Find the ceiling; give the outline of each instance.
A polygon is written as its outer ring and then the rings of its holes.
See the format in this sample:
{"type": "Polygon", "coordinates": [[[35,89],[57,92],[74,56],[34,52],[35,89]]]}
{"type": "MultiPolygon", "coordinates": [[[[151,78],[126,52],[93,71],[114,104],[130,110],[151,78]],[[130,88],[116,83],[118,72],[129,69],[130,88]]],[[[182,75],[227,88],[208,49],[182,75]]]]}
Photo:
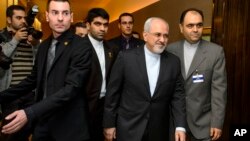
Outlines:
{"type": "MultiPolygon", "coordinates": [[[[110,17],[110,22],[116,20],[121,13],[126,12],[132,13],[145,7],[156,2],[161,1],[159,0],[70,0],[72,8],[74,15],[74,22],[82,20],[86,17],[88,10],[94,7],[99,7],[103,8],[109,13],[110,17]]],[[[31,6],[35,4],[39,6],[39,11],[40,11],[37,17],[41,23],[45,22],[45,13],[47,0],[25,0],[19,0],[19,4],[21,4],[25,6],[31,6]],[[27,1],[28,1],[28,5],[27,2],[27,1]]]]}

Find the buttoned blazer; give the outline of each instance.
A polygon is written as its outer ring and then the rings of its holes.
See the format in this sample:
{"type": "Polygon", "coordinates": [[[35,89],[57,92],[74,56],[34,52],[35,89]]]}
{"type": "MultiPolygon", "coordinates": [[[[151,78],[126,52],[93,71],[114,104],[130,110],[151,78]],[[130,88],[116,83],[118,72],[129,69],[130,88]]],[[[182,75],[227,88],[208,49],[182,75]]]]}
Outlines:
{"type": "Polygon", "coordinates": [[[183,79],[181,73],[180,62],[178,58],[174,55],[165,51],[161,54],[160,69],[157,84],[153,96],[151,97],[148,78],[147,74],[144,50],[143,46],[132,50],[128,50],[120,52],[113,66],[107,90],[104,112],[104,128],[116,127],[117,131],[117,140],[122,141],[130,140],[131,141],[140,141],[144,133],[145,129],[148,129],[149,137],[149,141],[163,141],[168,140],[169,120],[169,116],[170,112],[173,112],[176,123],[179,127],[185,127],[185,100],[183,79]],[[170,106],[172,110],[169,110],[170,106]]]}
{"type": "Polygon", "coordinates": [[[187,75],[185,74],[184,59],[184,40],[170,44],[167,48],[167,50],[178,56],[181,60],[182,74],[184,78],[185,82],[186,103],[187,113],[187,122],[190,129],[192,133],[195,137],[199,139],[206,138],[210,138],[210,128],[214,127],[222,129],[225,115],[226,99],[227,81],[226,77],[225,60],[224,52],[222,47],[213,43],[201,39],[187,75]],[[193,76],[199,74],[204,76],[204,82],[200,83],[193,83],[193,76]]]}

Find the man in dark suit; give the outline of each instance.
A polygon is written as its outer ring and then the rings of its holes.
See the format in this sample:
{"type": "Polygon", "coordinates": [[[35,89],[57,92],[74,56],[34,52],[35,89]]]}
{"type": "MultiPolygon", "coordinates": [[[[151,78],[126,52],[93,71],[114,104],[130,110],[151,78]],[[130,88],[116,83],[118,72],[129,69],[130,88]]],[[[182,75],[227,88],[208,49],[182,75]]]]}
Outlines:
{"type": "Polygon", "coordinates": [[[6,134],[10,134],[16,132],[26,124],[33,122],[35,126],[32,141],[67,141],[71,140],[76,141],[83,141],[89,139],[88,127],[86,112],[87,106],[85,102],[85,88],[90,69],[91,48],[85,45],[85,41],[80,37],[69,31],[70,24],[73,20],[73,13],[71,12],[70,5],[68,0],[49,0],[47,6],[46,17],[53,34],[40,45],[32,72],[26,79],[19,84],[7,90],[0,93],[0,103],[8,102],[36,88],[37,92],[36,97],[36,103],[28,108],[16,111],[5,118],[11,122],[3,127],[2,132],[6,134]],[[52,44],[56,42],[56,46],[52,44]]]}
{"type": "Polygon", "coordinates": [[[112,69],[110,80],[108,85],[104,110],[104,133],[106,140],[111,141],[115,138],[119,141],[164,141],[168,140],[169,122],[169,116],[171,111],[174,115],[174,118],[177,126],[175,135],[176,137],[176,141],[185,141],[185,100],[183,79],[181,73],[180,61],[176,56],[165,51],[168,40],[169,32],[169,27],[167,22],[163,19],[154,17],[155,18],[149,18],[145,23],[143,36],[146,43],[144,46],[131,50],[120,52],[112,69]]]}
{"type": "Polygon", "coordinates": [[[105,36],[108,30],[109,19],[109,15],[104,9],[100,8],[94,8],[88,11],[86,19],[86,23],[89,33],[84,39],[88,41],[88,46],[92,47],[92,56],[91,71],[87,87],[87,93],[90,115],[91,141],[102,141],[104,140],[102,123],[103,115],[104,102],[106,93],[106,85],[108,81],[111,68],[116,56],[117,51],[104,40],[104,36],[105,36]]]}
{"type": "Polygon", "coordinates": [[[118,21],[118,28],[120,29],[121,33],[121,35],[112,39],[109,40],[109,42],[116,45],[119,49],[119,50],[123,50],[135,48],[142,46],[144,43],[144,41],[140,39],[133,37],[133,31],[134,19],[132,14],[128,13],[124,13],[120,15],[118,21]]]}
{"type": "Polygon", "coordinates": [[[189,136],[191,141],[204,141],[217,140],[221,135],[224,121],[226,105],[226,96],[227,84],[225,64],[225,58],[223,48],[220,46],[215,44],[201,39],[203,27],[203,12],[197,9],[192,8],[184,11],[181,16],[179,25],[182,34],[184,35],[185,39],[171,44],[167,47],[168,51],[173,53],[179,57],[181,61],[182,72],[185,82],[186,102],[188,130],[189,136]]]}

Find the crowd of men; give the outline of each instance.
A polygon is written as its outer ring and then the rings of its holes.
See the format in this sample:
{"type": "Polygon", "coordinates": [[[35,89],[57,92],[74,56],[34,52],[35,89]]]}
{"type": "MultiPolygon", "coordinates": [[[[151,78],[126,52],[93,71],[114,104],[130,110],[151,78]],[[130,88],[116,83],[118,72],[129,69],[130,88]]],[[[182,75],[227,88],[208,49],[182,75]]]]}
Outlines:
{"type": "Polygon", "coordinates": [[[129,13],[123,13],[119,16],[118,25],[122,35],[109,40],[105,40],[109,24],[109,14],[104,8],[91,8],[83,22],[79,22],[72,26],[73,15],[69,0],[47,0],[46,20],[51,28],[52,34],[41,43],[34,39],[28,31],[25,10],[22,6],[14,5],[8,7],[6,11],[7,25],[1,32],[0,81],[0,100],[2,115],[0,140],[9,141],[29,141],[32,135],[32,141],[119,141],[164,141],[168,140],[183,141],[207,141],[216,140],[221,137],[225,115],[227,82],[226,77],[224,49],[216,44],[203,40],[202,35],[204,17],[202,11],[195,8],[185,9],[180,17],[179,27],[184,39],[168,45],[170,27],[167,21],[159,17],[150,17],[145,21],[143,33],[143,40],[133,35],[134,16],[129,13]],[[8,67],[3,67],[6,59],[11,60],[8,67]]]}

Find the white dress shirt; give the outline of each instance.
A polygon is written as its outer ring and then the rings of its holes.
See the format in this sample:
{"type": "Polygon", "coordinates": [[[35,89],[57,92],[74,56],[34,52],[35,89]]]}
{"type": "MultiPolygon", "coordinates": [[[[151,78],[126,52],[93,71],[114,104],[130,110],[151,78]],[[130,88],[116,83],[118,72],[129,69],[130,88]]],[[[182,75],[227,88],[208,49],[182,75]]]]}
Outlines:
{"type": "Polygon", "coordinates": [[[187,75],[192,62],[194,56],[198,47],[199,42],[194,44],[190,44],[189,42],[185,41],[184,44],[184,59],[185,71],[186,75],[187,75]]]}
{"type": "Polygon", "coordinates": [[[146,44],[144,47],[145,56],[146,60],[146,64],[147,72],[150,88],[151,96],[153,96],[157,82],[159,74],[160,66],[160,54],[153,53],[147,49],[146,44]]]}
{"type": "Polygon", "coordinates": [[[90,40],[90,42],[91,42],[98,57],[98,59],[99,61],[102,74],[102,84],[101,89],[100,98],[104,97],[106,92],[106,77],[105,72],[106,74],[105,70],[106,72],[105,65],[105,57],[104,50],[103,41],[99,41],[95,39],[90,35],[88,33],[88,36],[90,40]]]}

